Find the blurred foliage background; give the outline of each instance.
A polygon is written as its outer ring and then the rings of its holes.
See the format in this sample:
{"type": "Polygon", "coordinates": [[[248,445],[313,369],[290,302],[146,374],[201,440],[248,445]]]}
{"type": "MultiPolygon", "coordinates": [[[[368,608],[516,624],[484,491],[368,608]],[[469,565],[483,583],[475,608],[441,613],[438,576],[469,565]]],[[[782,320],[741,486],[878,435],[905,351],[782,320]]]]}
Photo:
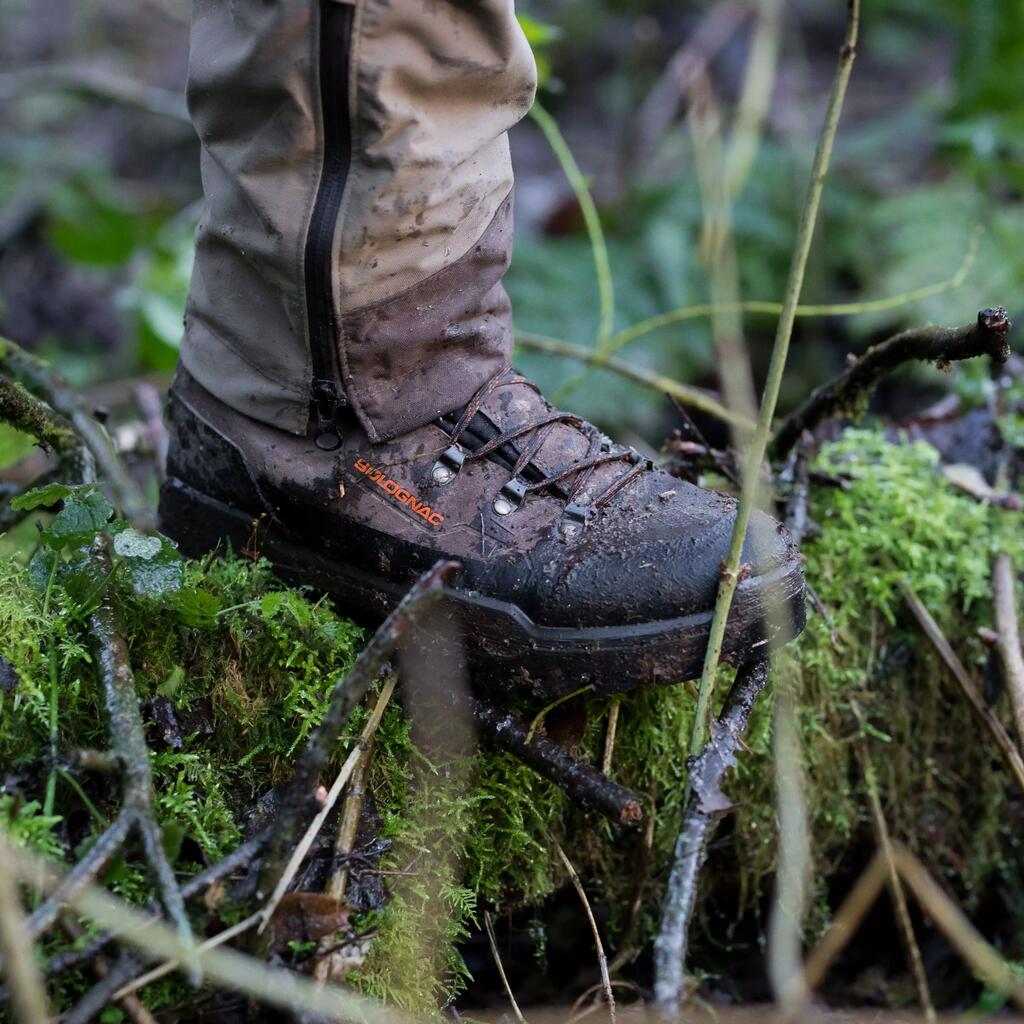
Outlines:
{"type": "MultiPolygon", "coordinates": [[[[191,262],[191,240],[201,201],[196,138],[185,114],[189,0],[4,0],[0,22],[0,333],[53,357],[78,384],[167,371],[174,365],[191,262]]],[[[698,88],[727,140],[744,117],[744,90],[759,29],[768,31],[752,95],[764,108],[763,123],[750,134],[753,162],[733,200],[732,219],[743,299],[779,300],[845,14],[842,0],[746,4],[729,0],[522,0],[519,5],[542,66],[541,102],[554,115],[591,186],[604,225],[615,287],[615,330],[676,307],[709,301],[709,282],[701,242],[703,214],[690,112],[698,88]]],[[[869,341],[911,322],[965,323],[985,304],[1013,304],[1024,266],[1024,5],[1019,0],[866,0],[862,38],[803,301],[832,303],[884,298],[949,280],[961,268],[978,225],[985,230],[963,285],[880,313],[800,319],[783,404],[790,405],[869,341]]],[[[514,129],[518,238],[509,284],[520,329],[594,345],[600,306],[591,250],[577,203],[555,156],[533,120],[514,129]]],[[[655,394],[601,370],[584,374],[569,360],[523,352],[520,363],[562,401],[632,440],[656,445],[679,415],[655,394]]],[[[631,361],[693,383],[716,386],[708,319],[694,318],[648,333],[621,351],[631,361]]],[[[944,378],[919,367],[896,379],[879,398],[895,414],[951,385],[971,391],[971,377],[944,378]]],[[[756,377],[767,361],[774,318],[750,314],[744,323],[756,377]]]]}

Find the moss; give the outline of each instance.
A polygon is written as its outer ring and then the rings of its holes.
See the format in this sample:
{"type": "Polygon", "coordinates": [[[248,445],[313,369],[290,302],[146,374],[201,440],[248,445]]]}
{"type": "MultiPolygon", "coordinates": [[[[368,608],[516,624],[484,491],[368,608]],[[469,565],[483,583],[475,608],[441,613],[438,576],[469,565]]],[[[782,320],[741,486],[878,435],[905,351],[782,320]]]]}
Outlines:
{"type": "MultiPolygon", "coordinates": [[[[974,629],[990,619],[989,569],[996,550],[1024,556],[1020,514],[978,503],[954,490],[940,475],[934,450],[923,444],[891,444],[874,431],[850,431],[820,454],[819,469],[849,478],[847,489],[819,485],[812,494],[812,513],[822,532],[805,546],[809,577],[831,618],[812,617],[802,638],[779,659],[775,678],[797,692],[817,879],[826,880],[871,824],[851,741],[867,736],[890,828],[956,890],[967,908],[998,878],[1009,908],[1024,910],[1023,874],[1016,842],[1020,816],[972,714],[903,610],[899,580],[917,590],[971,671],[982,670],[986,656],[974,629]],[[864,728],[849,711],[853,697],[866,715],[864,728]]],[[[140,595],[126,574],[117,577],[140,695],[170,700],[187,729],[181,749],[157,748],[153,760],[161,813],[183,859],[218,856],[237,844],[256,799],[288,775],[297,748],[317,722],[334,679],[349,667],[365,634],[322,602],[279,585],[266,565],[229,560],[188,563],[180,592],[140,595]]],[[[391,902],[362,924],[376,936],[366,963],[350,980],[359,988],[415,1010],[433,1009],[450,999],[467,980],[457,946],[482,907],[537,905],[565,879],[551,852],[558,841],[610,913],[613,938],[636,886],[637,840],[569,802],[561,791],[507,755],[486,749],[455,762],[434,763],[412,742],[406,717],[394,704],[381,720],[370,787],[391,848],[384,857],[391,902]]],[[[103,745],[102,708],[83,641],[80,606],[69,574],[60,576],[50,616],[43,616],[37,568],[6,558],[0,561],[0,636],[20,679],[0,708],[0,755],[9,773],[0,813],[18,839],[55,854],[87,841],[116,808],[116,786],[84,777],[79,790],[59,780],[55,821],[42,814],[49,715],[49,650],[58,655],[60,748],[103,745]]],[[[693,701],[687,687],[644,688],[621,701],[613,776],[642,795],[657,815],[641,926],[650,936],[681,811],[693,701]]],[[[713,851],[708,899],[734,918],[759,905],[775,862],[770,699],[755,711],[746,753],[727,789],[738,807],[730,822],[731,842],[713,851]]],[[[579,755],[599,762],[611,700],[590,694],[550,715],[585,713],[579,755]]],[[[130,856],[113,884],[133,901],[148,899],[148,881],[130,856]]],[[[813,929],[828,917],[827,890],[821,883],[813,929]]],[[[177,990],[165,984],[149,995],[153,1005],[167,1005],[177,990]]],[[[349,740],[366,715],[360,708],[346,733],[349,740]]]]}

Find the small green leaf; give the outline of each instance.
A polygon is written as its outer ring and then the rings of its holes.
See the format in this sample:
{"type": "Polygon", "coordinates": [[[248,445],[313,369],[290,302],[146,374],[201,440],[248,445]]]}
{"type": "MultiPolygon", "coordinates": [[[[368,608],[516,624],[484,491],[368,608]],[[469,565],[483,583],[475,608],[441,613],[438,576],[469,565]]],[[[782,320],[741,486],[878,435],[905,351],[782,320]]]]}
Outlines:
{"type": "Polygon", "coordinates": [[[219,598],[209,591],[201,588],[194,588],[180,591],[177,598],[177,605],[178,617],[183,624],[197,628],[209,627],[215,623],[217,615],[223,606],[219,598]]]}
{"type": "Polygon", "coordinates": [[[30,510],[40,507],[50,507],[82,490],[57,482],[53,482],[41,487],[32,489],[13,498],[10,503],[10,507],[14,510],[30,510]]]}
{"type": "Polygon", "coordinates": [[[64,508],[55,518],[49,529],[44,532],[43,536],[47,544],[56,551],[71,547],[80,547],[90,543],[104,527],[112,514],[113,508],[101,492],[69,494],[64,500],[64,508]]]}

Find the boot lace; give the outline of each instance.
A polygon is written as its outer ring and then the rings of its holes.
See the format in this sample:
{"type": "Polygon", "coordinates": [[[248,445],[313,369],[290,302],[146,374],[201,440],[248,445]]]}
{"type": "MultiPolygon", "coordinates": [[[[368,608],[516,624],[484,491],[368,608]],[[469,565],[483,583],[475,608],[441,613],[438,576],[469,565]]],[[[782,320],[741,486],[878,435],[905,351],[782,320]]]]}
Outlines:
{"type": "Polygon", "coordinates": [[[506,365],[479,388],[467,404],[450,434],[450,446],[440,461],[455,471],[464,463],[485,458],[505,445],[517,441],[520,453],[514,465],[510,481],[503,486],[494,504],[495,511],[504,516],[518,509],[529,494],[557,487],[565,494],[566,512],[571,519],[584,523],[592,511],[606,504],[624,487],[647,468],[646,460],[633,449],[613,450],[605,437],[594,427],[576,415],[555,410],[501,432],[475,449],[460,449],[459,445],[471,422],[488,398],[501,387],[525,386],[540,394],[539,386],[506,365]],[[557,424],[565,424],[574,428],[588,440],[588,448],[586,454],[544,475],[534,464],[534,471],[541,474],[540,479],[527,479],[522,475],[539,452],[557,424]],[[629,466],[586,504],[577,501],[599,466],[619,462],[629,466]]]}

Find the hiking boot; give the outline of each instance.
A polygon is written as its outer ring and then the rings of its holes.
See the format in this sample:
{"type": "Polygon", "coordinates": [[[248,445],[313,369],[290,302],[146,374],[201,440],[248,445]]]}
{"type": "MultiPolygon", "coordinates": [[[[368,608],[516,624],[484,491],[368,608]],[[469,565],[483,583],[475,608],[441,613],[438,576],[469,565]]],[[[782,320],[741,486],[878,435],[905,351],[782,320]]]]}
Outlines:
{"type": "MultiPolygon", "coordinates": [[[[282,579],[329,593],[353,617],[371,623],[384,617],[421,574],[443,557],[462,566],[447,591],[446,607],[460,628],[474,686],[502,690],[515,688],[550,698],[590,685],[598,692],[624,691],[645,683],[672,683],[695,677],[701,671],[720,575],[737,509],[732,498],[679,481],[575,416],[552,409],[532,382],[505,366],[483,383],[465,406],[385,442],[372,442],[357,417],[341,412],[303,437],[242,415],[211,395],[182,368],[172,388],[169,407],[170,453],[160,504],[161,528],[191,557],[219,547],[270,559],[282,579]]],[[[744,567],[727,626],[723,657],[740,664],[797,635],[804,623],[804,580],[800,555],[781,524],[755,512],[743,556],[744,567]]]]}

